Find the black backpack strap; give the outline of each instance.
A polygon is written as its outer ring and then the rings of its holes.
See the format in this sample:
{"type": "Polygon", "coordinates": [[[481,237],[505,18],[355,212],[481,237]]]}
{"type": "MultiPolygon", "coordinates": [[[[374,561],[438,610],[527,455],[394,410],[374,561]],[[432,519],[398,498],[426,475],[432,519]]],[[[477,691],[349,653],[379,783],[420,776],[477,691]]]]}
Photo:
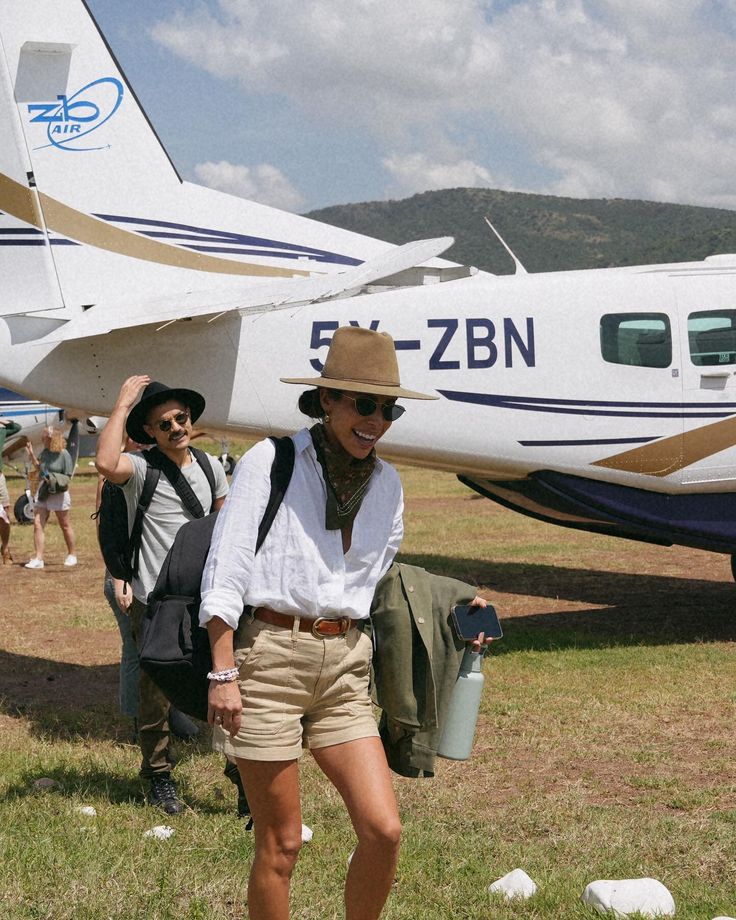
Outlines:
{"type": "Polygon", "coordinates": [[[216,499],[216,481],[214,472],[209,454],[197,447],[190,446],[190,450],[204,472],[210,486],[212,502],[211,500],[210,512],[216,499]]]}
{"type": "Polygon", "coordinates": [[[205,516],[205,511],[196,495],[179,467],[156,447],[146,451],[146,458],[149,464],[161,470],[176,492],[181,499],[185,507],[194,518],[200,518],[205,516]]]}
{"type": "Polygon", "coordinates": [[[275,447],[275,456],[270,475],[271,485],[269,500],[259,527],[258,532],[255,551],[259,550],[268,533],[288,487],[293,471],[295,459],[295,452],[294,443],[291,437],[286,436],[279,438],[271,438],[275,447]]]}
{"type": "Polygon", "coordinates": [[[133,573],[137,575],[140,551],[143,520],[150,504],[159,481],[160,471],[157,467],[148,464],[142,490],[137,504],[135,516],[129,539],[129,546],[132,552],[131,569],[133,573]]]}

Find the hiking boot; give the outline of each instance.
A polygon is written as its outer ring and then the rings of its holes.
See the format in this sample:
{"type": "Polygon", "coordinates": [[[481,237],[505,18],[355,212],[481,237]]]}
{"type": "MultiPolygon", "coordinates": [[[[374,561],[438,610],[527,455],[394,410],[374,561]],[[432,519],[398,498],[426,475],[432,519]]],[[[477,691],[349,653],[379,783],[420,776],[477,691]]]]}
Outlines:
{"type": "Polygon", "coordinates": [[[150,784],[150,790],[148,794],[147,800],[150,805],[159,808],[167,814],[171,815],[178,814],[184,811],[186,807],[184,803],[178,798],[176,784],[169,774],[161,774],[152,776],[150,784]]]}
{"type": "Polygon", "coordinates": [[[198,735],[200,731],[199,726],[183,713],[172,706],[169,713],[169,728],[172,734],[179,739],[185,741],[189,741],[198,735]]]}

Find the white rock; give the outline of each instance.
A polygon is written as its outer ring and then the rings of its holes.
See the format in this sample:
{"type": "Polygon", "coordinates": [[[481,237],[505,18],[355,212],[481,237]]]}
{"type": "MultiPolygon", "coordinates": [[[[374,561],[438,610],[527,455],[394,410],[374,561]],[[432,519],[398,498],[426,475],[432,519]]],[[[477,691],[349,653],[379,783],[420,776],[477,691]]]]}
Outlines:
{"type": "Polygon", "coordinates": [[[76,809],[79,814],[91,817],[95,817],[97,814],[96,809],[92,806],[80,806],[76,809]]]}
{"type": "Polygon", "coordinates": [[[175,833],[174,828],[166,825],[160,825],[152,828],[144,833],[144,837],[149,838],[153,838],[163,840],[168,839],[175,833]]]}
{"type": "Polygon", "coordinates": [[[521,869],[517,868],[491,884],[488,889],[489,892],[502,892],[507,900],[518,899],[526,899],[532,896],[537,890],[537,886],[533,880],[521,869]]]}
{"type": "Polygon", "coordinates": [[[313,831],[306,825],[302,824],[302,842],[308,842],[312,840],[313,836],[313,831]]]}
{"type": "Polygon", "coordinates": [[[675,904],[672,895],[661,882],[650,878],[624,880],[598,880],[589,884],[583,892],[582,901],[602,913],[611,912],[617,917],[625,917],[632,913],[638,912],[647,917],[675,916],[675,904]]]}

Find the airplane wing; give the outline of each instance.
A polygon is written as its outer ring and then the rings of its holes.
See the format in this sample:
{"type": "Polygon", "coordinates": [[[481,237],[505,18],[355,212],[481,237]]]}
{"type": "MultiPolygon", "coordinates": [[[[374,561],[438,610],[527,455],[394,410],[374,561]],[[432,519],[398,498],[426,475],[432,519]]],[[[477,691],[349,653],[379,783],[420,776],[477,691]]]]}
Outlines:
{"type": "Polygon", "coordinates": [[[299,304],[313,303],[351,294],[368,285],[390,277],[431,260],[447,250],[455,242],[451,236],[412,242],[393,248],[377,257],[341,273],[313,278],[282,279],[203,291],[194,291],[128,304],[97,304],[82,315],[60,326],[43,339],[44,345],[102,335],[115,330],[143,325],[166,324],[177,320],[206,315],[218,316],[236,310],[242,315],[276,309],[286,309],[299,304]]]}

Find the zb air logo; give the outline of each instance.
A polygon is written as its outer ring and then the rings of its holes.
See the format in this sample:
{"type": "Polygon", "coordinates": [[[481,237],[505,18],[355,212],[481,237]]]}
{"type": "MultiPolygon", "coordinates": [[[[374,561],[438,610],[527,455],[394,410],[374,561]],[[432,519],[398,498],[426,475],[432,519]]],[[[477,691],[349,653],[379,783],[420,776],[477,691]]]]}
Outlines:
{"type": "Polygon", "coordinates": [[[121,104],[124,92],[122,83],[115,78],[108,77],[98,79],[86,85],[71,96],[59,95],[57,101],[27,104],[31,124],[45,124],[48,143],[34,149],[52,146],[65,151],[84,151],[97,150],[110,145],[106,144],[89,146],[88,136],[107,122],[115,113],[121,104]]]}

